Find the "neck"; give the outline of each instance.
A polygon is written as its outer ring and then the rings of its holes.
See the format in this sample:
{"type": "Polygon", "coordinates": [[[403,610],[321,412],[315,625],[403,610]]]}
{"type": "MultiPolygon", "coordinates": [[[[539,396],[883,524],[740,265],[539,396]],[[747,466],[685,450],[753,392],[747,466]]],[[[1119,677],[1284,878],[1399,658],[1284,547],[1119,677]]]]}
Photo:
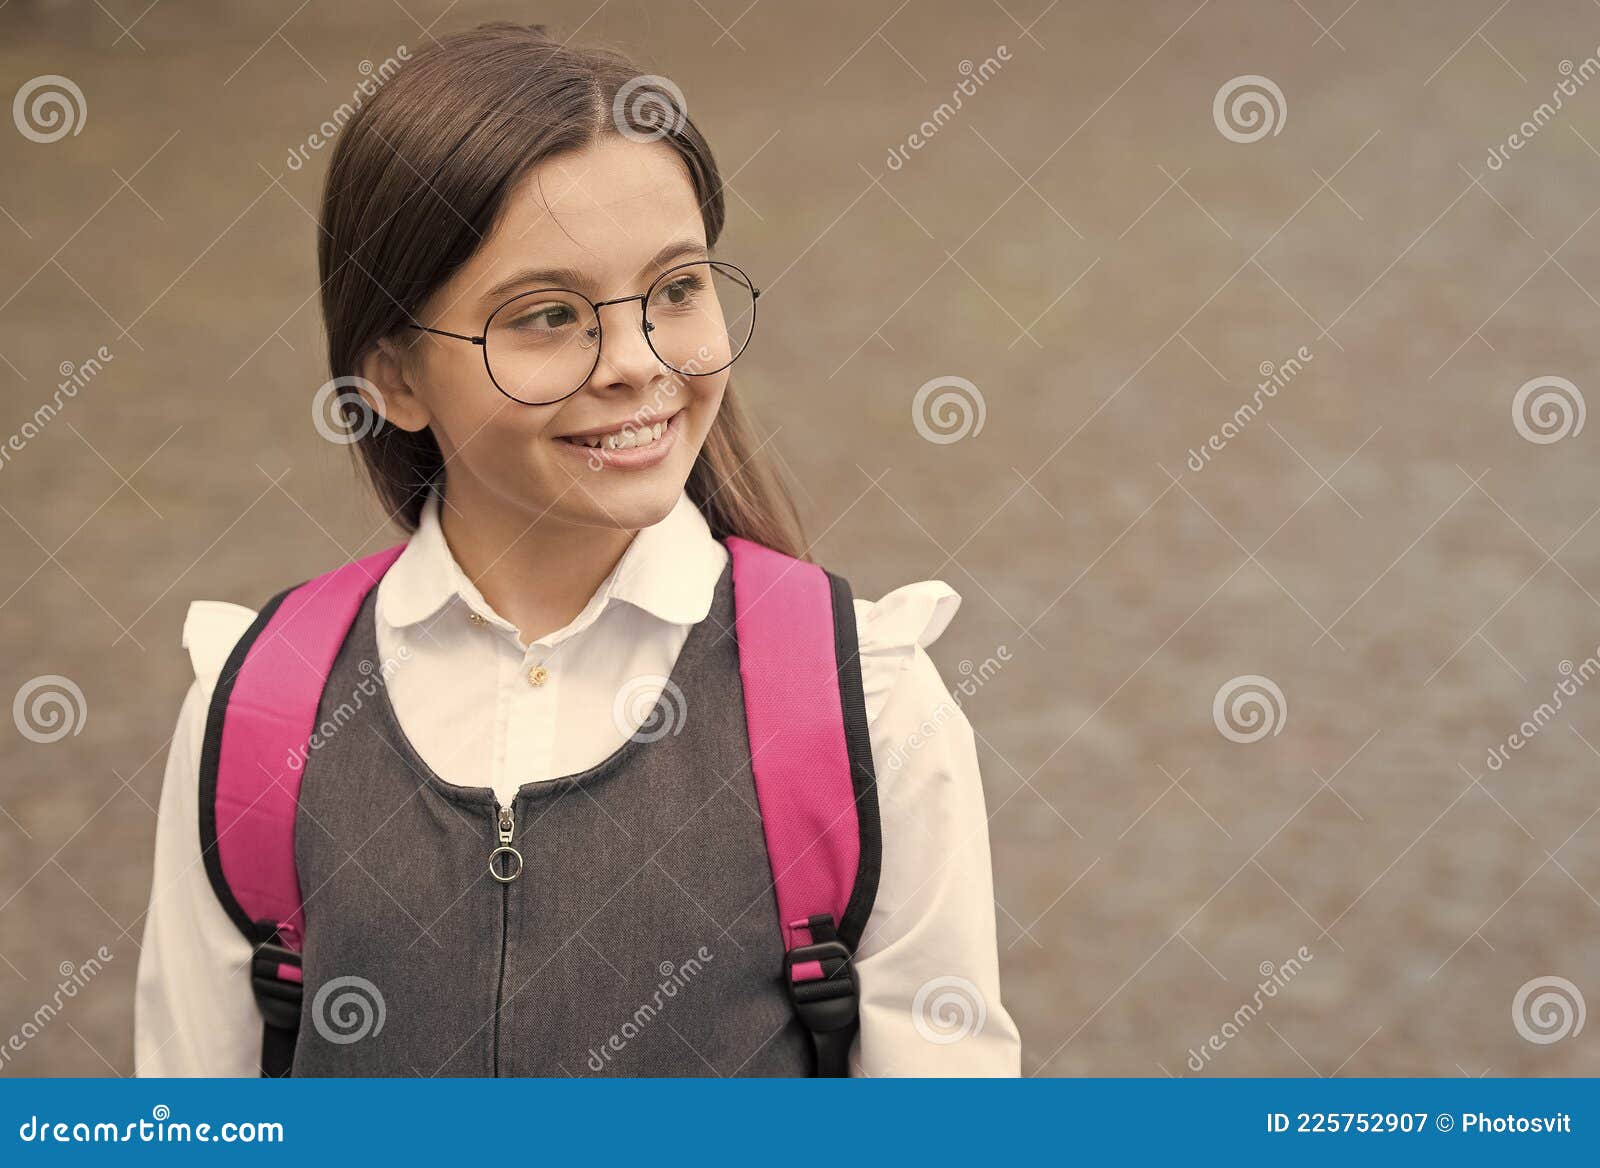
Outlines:
{"type": "Polygon", "coordinates": [[[637,533],[627,530],[569,524],[547,516],[530,518],[528,513],[474,489],[469,480],[450,483],[448,499],[440,508],[441,527],[452,556],[494,611],[516,626],[525,646],[573,621],[614,568],[637,533]]]}

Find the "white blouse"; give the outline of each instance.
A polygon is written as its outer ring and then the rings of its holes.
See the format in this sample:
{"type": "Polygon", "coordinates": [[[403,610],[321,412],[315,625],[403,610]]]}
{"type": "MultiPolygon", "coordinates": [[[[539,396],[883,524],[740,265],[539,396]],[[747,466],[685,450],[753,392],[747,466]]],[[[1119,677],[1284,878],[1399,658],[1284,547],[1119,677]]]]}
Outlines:
{"type": "MultiPolygon", "coordinates": [[[[652,708],[692,625],[705,618],[728,554],[686,494],[664,520],[638,533],[614,569],[573,622],[529,645],[490,607],[450,553],[432,498],[405,550],[379,583],[375,611],[377,645],[399,722],[425,762],[448,783],[491,787],[507,803],[521,784],[583,771],[616,751],[652,708]]],[[[942,581],[925,581],[897,588],[876,603],[855,599],[866,710],[878,784],[883,843],[880,885],[856,959],[861,991],[861,1029],[850,1059],[855,1075],[1018,1075],[1020,1038],[1000,999],[987,821],[972,731],[924,650],[951,622],[961,598],[942,581]]],[[[153,884],[137,978],[134,1063],[140,1076],[249,1076],[257,1073],[262,1027],[249,980],[250,945],[225,913],[204,872],[198,837],[198,763],[211,690],[233,646],[256,616],[249,608],[221,602],[193,602],[182,632],[195,672],[172,739],[159,810],[153,884]]]]}

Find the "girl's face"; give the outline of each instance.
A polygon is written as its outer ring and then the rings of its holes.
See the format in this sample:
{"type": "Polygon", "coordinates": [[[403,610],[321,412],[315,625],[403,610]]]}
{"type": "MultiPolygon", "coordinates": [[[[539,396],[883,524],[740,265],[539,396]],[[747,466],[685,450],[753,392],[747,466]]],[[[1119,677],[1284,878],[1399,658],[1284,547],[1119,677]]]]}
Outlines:
{"type": "MultiPolygon", "coordinates": [[[[468,501],[526,513],[528,520],[636,530],[661,520],[678,499],[720,406],[729,371],[689,377],[666,367],[646,342],[638,300],[600,308],[599,362],[577,392],[551,404],[528,405],[505,396],[486,372],[483,348],[463,341],[414,331],[380,346],[362,371],[382,392],[386,422],[414,431],[431,426],[446,460],[447,494],[454,506],[468,501]],[[607,436],[627,433],[619,444],[607,436]]],[[[704,223],[689,180],[671,147],[608,135],[581,151],[547,160],[528,174],[507,200],[500,222],[467,264],[432,297],[417,323],[468,336],[481,335],[488,314],[519,293],[551,288],[576,290],[595,303],[644,293],[663,270],[707,256],[704,223]]],[[[533,296],[511,310],[524,330],[569,325],[574,318],[560,303],[533,296]]],[[[518,392],[498,366],[511,351],[490,334],[490,352],[500,384],[518,392]]],[[[574,387],[565,384],[548,389],[554,397],[574,387]]]]}

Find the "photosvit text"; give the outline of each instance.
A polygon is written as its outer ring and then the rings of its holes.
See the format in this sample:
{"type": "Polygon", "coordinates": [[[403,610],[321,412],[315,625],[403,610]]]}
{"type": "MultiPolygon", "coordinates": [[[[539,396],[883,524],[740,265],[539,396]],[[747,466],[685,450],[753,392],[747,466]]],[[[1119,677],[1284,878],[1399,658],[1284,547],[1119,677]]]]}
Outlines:
{"type": "Polygon", "coordinates": [[[1305,1112],[1292,1115],[1282,1112],[1267,1112],[1265,1119],[1267,1132],[1276,1134],[1421,1133],[1431,1129],[1440,1133],[1486,1134],[1531,1133],[1566,1134],[1572,1131],[1570,1114],[1565,1112],[1542,1116],[1509,1114],[1491,1115],[1482,1112],[1442,1113],[1414,1112],[1305,1112]]]}

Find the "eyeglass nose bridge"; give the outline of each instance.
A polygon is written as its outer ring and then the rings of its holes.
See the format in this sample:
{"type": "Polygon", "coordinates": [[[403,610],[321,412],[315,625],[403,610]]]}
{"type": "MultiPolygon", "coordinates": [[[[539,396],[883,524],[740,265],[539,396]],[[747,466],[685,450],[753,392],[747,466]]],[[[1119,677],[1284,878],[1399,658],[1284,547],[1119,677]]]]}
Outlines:
{"type": "Polygon", "coordinates": [[[644,318],[646,294],[638,294],[631,296],[616,298],[600,302],[589,302],[594,312],[596,327],[584,330],[584,339],[580,344],[586,349],[599,345],[602,329],[602,324],[599,310],[603,307],[636,301],[640,302],[640,316],[642,327],[642,333],[646,335],[648,345],[648,334],[655,330],[655,324],[644,318]]]}

